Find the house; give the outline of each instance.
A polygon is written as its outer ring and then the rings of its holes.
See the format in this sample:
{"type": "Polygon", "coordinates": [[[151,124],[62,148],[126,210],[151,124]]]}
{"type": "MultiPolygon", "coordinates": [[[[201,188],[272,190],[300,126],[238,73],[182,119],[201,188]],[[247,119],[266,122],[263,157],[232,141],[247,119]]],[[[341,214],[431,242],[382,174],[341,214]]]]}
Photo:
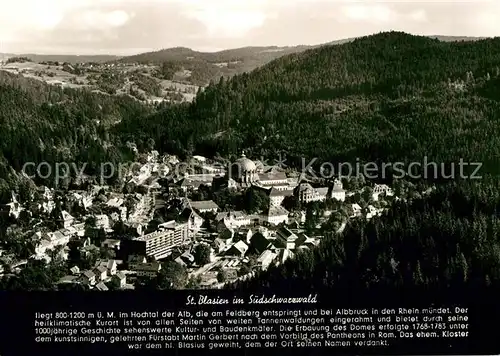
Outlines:
{"type": "Polygon", "coordinates": [[[366,210],[366,218],[369,219],[375,216],[377,216],[381,215],[381,210],[376,209],[373,205],[369,205],[366,210]]]}
{"type": "Polygon", "coordinates": [[[195,260],[194,256],[188,251],[187,251],[182,254],[182,255],[175,259],[176,262],[184,266],[190,266],[194,264],[195,260]]]}
{"type": "Polygon", "coordinates": [[[194,176],[188,176],[182,179],[180,183],[180,187],[184,193],[188,191],[193,190],[193,191],[198,190],[201,185],[212,186],[214,178],[214,176],[212,175],[200,175],[194,176]]]}
{"type": "Polygon", "coordinates": [[[95,268],[94,273],[96,276],[96,280],[101,281],[106,280],[107,278],[107,268],[103,266],[97,266],[99,267],[95,268]]]}
{"type": "Polygon", "coordinates": [[[82,237],[85,235],[85,223],[77,223],[73,225],[72,228],[75,232],[77,236],[82,237]]]}
{"type": "Polygon", "coordinates": [[[36,245],[35,250],[35,258],[45,258],[47,251],[51,250],[59,246],[66,246],[69,242],[70,236],[64,234],[59,230],[52,233],[43,233],[39,232],[35,233],[34,237],[36,245]],[[37,239],[38,236],[41,239],[37,239]]]}
{"type": "Polygon", "coordinates": [[[95,285],[96,281],[96,276],[92,271],[86,270],[88,271],[84,271],[81,277],[82,283],[87,284],[85,285],[91,286],[95,285]]]}
{"type": "Polygon", "coordinates": [[[296,245],[296,241],[299,237],[285,226],[281,226],[276,232],[276,237],[277,243],[278,243],[282,246],[287,249],[295,249],[296,245]]]}
{"type": "Polygon", "coordinates": [[[114,276],[113,274],[112,280],[117,284],[119,288],[124,288],[126,284],[126,275],[122,272],[117,272],[114,276]]]}
{"type": "Polygon", "coordinates": [[[63,225],[64,228],[68,228],[72,226],[75,220],[73,216],[72,216],[66,211],[62,211],[61,213],[62,217],[63,225]]]}
{"type": "Polygon", "coordinates": [[[331,193],[331,198],[340,201],[345,201],[346,196],[346,192],[343,188],[343,185],[341,181],[337,179],[335,179],[333,187],[331,193]]]}
{"type": "Polygon", "coordinates": [[[191,158],[194,158],[192,159],[201,163],[203,163],[207,161],[207,158],[199,155],[195,155],[191,158]]]}
{"type": "Polygon", "coordinates": [[[249,248],[248,253],[251,254],[260,254],[267,250],[270,247],[271,243],[268,239],[263,233],[259,231],[252,235],[249,242],[249,248]]]}
{"type": "Polygon", "coordinates": [[[6,204],[9,208],[9,215],[14,218],[17,219],[19,218],[20,214],[24,209],[20,203],[19,203],[16,195],[13,191],[11,197],[11,202],[7,204],[6,204]]]}
{"type": "Polygon", "coordinates": [[[295,242],[295,248],[300,248],[298,249],[306,248],[310,248],[314,247],[318,245],[320,241],[318,238],[308,236],[303,233],[299,233],[297,234],[298,238],[295,242]]]}
{"type": "Polygon", "coordinates": [[[372,194],[372,198],[374,201],[378,201],[380,196],[392,196],[394,195],[392,189],[388,186],[384,184],[376,184],[373,189],[372,194]]]}
{"type": "Polygon", "coordinates": [[[78,266],[73,266],[70,270],[70,272],[74,275],[78,275],[80,274],[80,270],[78,266]]]}
{"type": "Polygon", "coordinates": [[[189,203],[191,207],[201,213],[205,213],[210,212],[215,213],[220,209],[218,205],[214,202],[211,200],[207,200],[209,201],[190,201],[189,203]]]}
{"type": "Polygon", "coordinates": [[[180,265],[184,267],[186,267],[189,265],[180,257],[182,256],[180,256],[175,259],[174,258],[174,262],[175,262],[180,265]]]}
{"type": "Polygon", "coordinates": [[[216,253],[220,253],[224,251],[226,247],[226,243],[221,239],[219,238],[217,238],[213,241],[212,246],[212,247],[216,253]]]}
{"type": "Polygon", "coordinates": [[[231,246],[226,252],[225,254],[229,256],[232,256],[243,257],[247,251],[248,251],[249,247],[244,241],[241,240],[231,246]]]}
{"type": "Polygon", "coordinates": [[[147,157],[147,161],[150,162],[157,162],[160,156],[158,151],[154,150],[149,153],[148,153],[147,157]]]}
{"type": "Polygon", "coordinates": [[[207,174],[211,174],[216,175],[223,176],[227,173],[226,172],[225,166],[217,162],[213,164],[201,164],[201,169],[203,173],[207,174]]]}
{"type": "MultiPolygon", "coordinates": [[[[203,225],[204,221],[204,219],[193,209],[189,207],[186,207],[181,213],[181,218],[185,221],[187,222],[187,226],[190,236],[193,236],[197,234],[203,225]]],[[[159,228],[162,227],[163,224],[159,224],[159,228]]]]}
{"type": "Polygon", "coordinates": [[[91,207],[93,203],[93,196],[88,193],[84,191],[80,191],[82,192],[73,192],[72,195],[73,199],[77,202],[78,205],[86,210],[87,209],[91,207]]]}
{"type": "Polygon", "coordinates": [[[109,290],[107,286],[102,282],[100,282],[95,286],[96,290],[101,291],[107,291],[109,290]]]}
{"type": "Polygon", "coordinates": [[[112,207],[118,208],[122,206],[124,202],[123,198],[119,196],[112,196],[114,197],[110,197],[106,204],[107,206],[112,207]]]}
{"type": "Polygon", "coordinates": [[[117,273],[117,261],[112,259],[108,260],[104,260],[98,261],[97,266],[97,267],[101,267],[107,270],[107,275],[112,276],[117,273]]]}
{"type": "Polygon", "coordinates": [[[355,203],[351,205],[353,211],[350,217],[352,218],[361,216],[362,214],[362,209],[360,205],[356,203],[355,203]]]}
{"type": "Polygon", "coordinates": [[[280,206],[270,206],[266,215],[263,216],[263,220],[273,225],[278,225],[282,223],[288,224],[288,219],[289,213],[286,209],[280,206]]]}
{"type": "Polygon", "coordinates": [[[101,247],[109,249],[113,249],[118,250],[120,249],[121,240],[111,239],[106,239],[101,243],[101,247]]]}
{"type": "Polygon", "coordinates": [[[137,270],[139,265],[146,263],[147,261],[145,256],[131,255],[128,256],[127,264],[129,269],[133,271],[137,270]]]}
{"type": "Polygon", "coordinates": [[[53,198],[53,191],[50,189],[44,186],[42,186],[37,189],[40,199],[38,203],[38,207],[41,211],[41,212],[49,214],[52,212],[56,205],[53,198]]]}
{"type": "Polygon", "coordinates": [[[67,284],[78,283],[78,277],[74,275],[67,275],[58,280],[57,284],[67,284]]]}
{"type": "Polygon", "coordinates": [[[157,276],[161,269],[161,264],[157,262],[154,262],[150,263],[144,263],[137,265],[136,269],[135,269],[137,273],[137,277],[142,277],[153,278],[157,277],[157,276]]]}
{"type": "Polygon", "coordinates": [[[265,250],[257,259],[257,263],[263,271],[264,270],[265,270],[271,265],[278,255],[278,254],[269,250],[265,250]]]}
{"type": "Polygon", "coordinates": [[[230,228],[238,228],[244,226],[246,226],[251,224],[251,220],[249,216],[243,212],[241,211],[235,211],[231,212],[226,212],[218,213],[215,220],[219,221],[223,220],[226,226],[230,228]]]}

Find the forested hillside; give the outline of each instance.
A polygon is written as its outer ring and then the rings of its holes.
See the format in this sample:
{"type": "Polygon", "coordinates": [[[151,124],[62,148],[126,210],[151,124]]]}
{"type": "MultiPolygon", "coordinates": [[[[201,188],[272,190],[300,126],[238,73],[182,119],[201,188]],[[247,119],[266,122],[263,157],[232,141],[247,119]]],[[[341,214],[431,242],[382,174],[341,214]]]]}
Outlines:
{"type": "MultiPolygon", "coordinates": [[[[11,170],[20,171],[25,163],[32,162],[36,165],[47,161],[53,168],[56,162],[76,163],[81,168],[86,163],[86,173],[95,173],[101,162],[120,162],[130,158],[131,151],[121,143],[121,139],[109,135],[110,128],[121,120],[135,120],[150,113],[152,109],[142,105],[133,99],[125,96],[115,97],[84,91],[58,88],[30,79],[0,71],[0,203],[10,198],[10,191],[16,184],[11,170]]],[[[51,176],[45,183],[50,186],[55,182],[51,176]]]]}
{"type": "Polygon", "coordinates": [[[498,113],[500,109],[498,85],[500,81],[500,39],[490,39],[472,42],[448,42],[396,32],[390,32],[362,38],[346,44],[319,48],[281,58],[251,73],[238,76],[229,81],[222,80],[206,89],[191,107],[168,108],[154,115],[146,122],[124,120],[118,130],[147,138],[152,136],[162,149],[171,150],[195,151],[206,154],[235,154],[244,147],[253,156],[271,156],[280,150],[286,151],[290,162],[294,159],[300,162],[300,157],[319,157],[319,161],[345,162],[359,158],[363,161],[422,161],[423,157],[435,162],[456,162],[461,158],[468,162],[485,161],[485,171],[497,171],[500,150],[498,113]]]}

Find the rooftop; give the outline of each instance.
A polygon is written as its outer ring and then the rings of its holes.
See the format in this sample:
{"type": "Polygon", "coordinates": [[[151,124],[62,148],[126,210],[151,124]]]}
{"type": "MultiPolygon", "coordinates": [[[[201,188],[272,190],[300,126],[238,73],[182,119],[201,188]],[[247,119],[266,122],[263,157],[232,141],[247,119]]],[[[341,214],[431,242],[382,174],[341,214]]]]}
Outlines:
{"type": "Polygon", "coordinates": [[[190,201],[190,203],[191,207],[198,210],[202,210],[213,209],[217,210],[220,208],[219,207],[216,203],[211,200],[207,200],[209,201],[190,201]]]}

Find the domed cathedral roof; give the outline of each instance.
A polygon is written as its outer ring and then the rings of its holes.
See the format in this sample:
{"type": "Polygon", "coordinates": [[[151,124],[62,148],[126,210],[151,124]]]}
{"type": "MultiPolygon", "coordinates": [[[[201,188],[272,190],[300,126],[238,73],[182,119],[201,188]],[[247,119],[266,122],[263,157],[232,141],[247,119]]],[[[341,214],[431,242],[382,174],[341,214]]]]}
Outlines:
{"type": "Polygon", "coordinates": [[[241,170],[242,174],[244,172],[255,172],[257,168],[256,164],[251,160],[246,157],[244,153],[242,153],[241,157],[237,160],[236,160],[235,164],[237,164],[241,170]]]}

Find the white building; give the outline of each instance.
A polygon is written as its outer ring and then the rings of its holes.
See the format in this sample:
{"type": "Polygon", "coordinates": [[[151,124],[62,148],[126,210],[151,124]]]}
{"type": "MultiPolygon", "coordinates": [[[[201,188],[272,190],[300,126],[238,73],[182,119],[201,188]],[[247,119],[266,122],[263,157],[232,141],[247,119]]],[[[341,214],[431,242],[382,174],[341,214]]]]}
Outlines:
{"type": "Polygon", "coordinates": [[[234,211],[232,212],[225,212],[217,214],[216,219],[216,221],[220,221],[223,220],[226,226],[230,228],[238,228],[243,226],[247,226],[251,224],[251,220],[249,216],[243,212],[239,211],[234,211]]]}
{"type": "Polygon", "coordinates": [[[15,218],[15,219],[19,218],[20,214],[24,209],[20,203],[19,203],[16,195],[13,191],[12,193],[12,197],[11,202],[6,205],[9,207],[9,214],[10,216],[15,218]]]}
{"type": "Polygon", "coordinates": [[[211,200],[207,200],[209,201],[190,201],[189,203],[192,208],[200,212],[201,213],[205,213],[210,212],[215,213],[219,210],[219,206],[214,202],[211,200]]]}
{"type": "Polygon", "coordinates": [[[62,215],[63,224],[64,228],[68,228],[72,226],[74,222],[74,217],[70,215],[67,211],[62,211],[61,215],[62,215]]]}
{"type": "Polygon", "coordinates": [[[355,203],[351,205],[353,213],[352,211],[352,213],[351,218],[356,217],[358,217],[362,215],[362,209],[360,205],[356,203],[355,203]]]}
{"type": "Polygon", "coordinates": [[[341,201],[345,201],[346,196],[346,192],[343,188],[343,185],[341,181],[337,179],[334,182],[334,183],[331,194],[331,198],[334,199],[341,201]]]}
{"type": "Polygon", "coordinates": [[[302,183],[297,187],[297,191],[298,199],[303,203],[307,203],[317,201],[325,201],[327,197],[329,189],[327,188],[314,188],[308,183],[302,183]]]}
{"type": "Polygon", "coordinates": [[[69,243],[70,235],[66,235],[60,232],[61,231],[56,231],[56,232],[44,234],[38,233],[34,234],[40,237],[40,241],[39,239],[35,248],[35,258],[39,259],[47,257],[47,252],[59,246],[65,246],[69,243]]]}
{"type": "Polygon", "coordinates": [[[272,187],[269,193],[270,203],[271,205],[276,206],[280,206],[283,202],[286,197],[293,196],[293,190],[289,189],[285,190],[280,190],[274,187],[272,187]]]}
{"type": "Polygon", "coordinates": [[[372,198],[374,201],[378,201],[380,196],[382,195],[389,196],[393,196],[393,192],[391,188],[388,186],[384,184],[378,185],[379,184],[375,185],[372,194],[372,198]]]}
{"type": "Polygon", "coordinates": [[[280,227],[276,232],[276,239],[287,249],[291,250],[295,249],[296,245],[296,241],[298,238],[298,236],[286,227],[280,227]]]}
{"type": "Polygon", "coordinates": [[[278,225],[282,223],[288,223],[289,212],[284,208],[280,206],[274,206],[272,205],[269,209],[266,215],[263,215],[263,220],[273,225],[278,225]]]}

